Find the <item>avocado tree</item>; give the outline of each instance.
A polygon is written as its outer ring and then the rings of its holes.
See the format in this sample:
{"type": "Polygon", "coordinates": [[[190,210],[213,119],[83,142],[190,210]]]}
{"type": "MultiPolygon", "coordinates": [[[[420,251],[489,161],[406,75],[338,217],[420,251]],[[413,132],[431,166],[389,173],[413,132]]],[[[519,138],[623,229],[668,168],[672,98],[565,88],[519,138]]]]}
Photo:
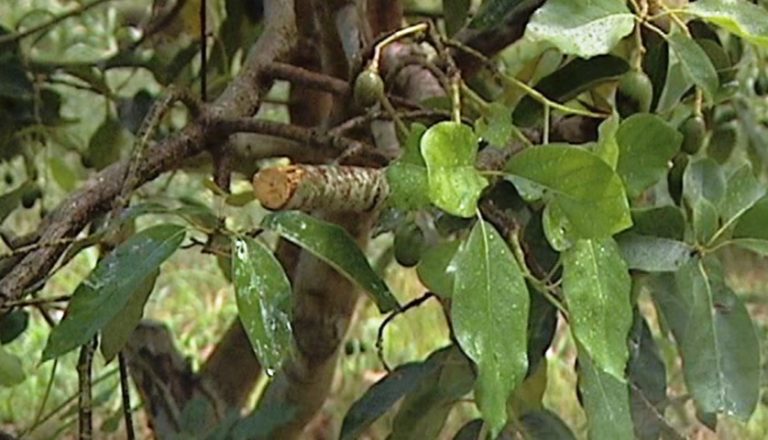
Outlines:
{"type": "MultiPolygon", "coordinates": [[[[365,0],[187,0],[126,3],[92,0],[45,12],[24,4],[1,6],[0,51],[0,159],[8,173],[0,203],[0,232],[7,250],[0,257],[0,341],[0,385],[13,388],[27,374],[11,342],[24,336],[30,313],[39,313],[51,325],[47,342],[35,361],[55,363],[62,355],[78,350],[77,430],[81,439],[93,436],[93,361],[100,356],[119,365],[125,436],[135,437],[136,389],[146,422],[157,438],[299,438],[328,397],[345,337],[360,302],[371,301],[383,316],[377,348],[392,318],[418,319],[408,312],[428,302],[439,303],[452,342],[419,361],[391,365],[381,355],[382,374],[338,420],[340,439],[361,438],[384,414],[391,414],[390,438],[556,438],[631,439],[683,438],[694,425],[716,430],[723,417],[746,422],[758,406],[761,388],[760,340],[743,299],[732,290],[723,257],[737,248],[768,255],[768,101],[768,4],[745,0],[445,0],[441,2],[365,0]],[[238,316],[209,355],[196,369],[176,350],[167,327],[141,320],[164,262],[176,252],[202,252],[217,263],[233,287],[238,316]],[[542,402],[555,338],[570,338],[576,345],[575,388],[588,425],[571,427],[542,402]],[[98,257],[75,290],[55,297],[45,286],[79,254],[95,250],[98,257]],[[416,269],[424,295],[408,300],[383,280],[383,268],[416,269]],[[177,173],[202,179],[216,206],[172,195],[177,173]],[[457,430],[445,426],[453,407],[470,401],[476,418],[457,430]],[[13,215],[37,205],[34,230],[23,234],[13,230],[13,215]],[[234,222],[218,206],[260,213],[256,222],[234,222]],[[72,111],[67,102],[75,89],[93,102],[72,111]],[[262,372],[269,378],[254,407],[249,402],[262,372]],[[374,264],[368,244],[373,237],[386,237],[374,264]],[[77,125],[92,127],[88,140],[67,135],[77,125]],[[155,179],[168,179],[151,193],[141,190],[155,179]],[[146,84],[127,93],[126,83],[146,84]]],[[[11,427],[16,434],[29,434],[41,420],[32,426],[11,427]]]]}

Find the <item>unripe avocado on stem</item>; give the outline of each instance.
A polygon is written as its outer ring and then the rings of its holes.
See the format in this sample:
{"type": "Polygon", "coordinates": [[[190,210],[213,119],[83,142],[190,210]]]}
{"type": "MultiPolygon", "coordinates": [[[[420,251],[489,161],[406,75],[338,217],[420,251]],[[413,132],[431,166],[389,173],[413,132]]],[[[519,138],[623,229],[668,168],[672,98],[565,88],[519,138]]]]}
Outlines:
{"type": "Polygon", "coordinates": [[[413,222],[408,222],[399,226],[395,232],[394,243],[394,253],[396,261],[404,267],[413,267],[420,261],[424,247],[424,236],[423,232],[419,226],[413,222]]]}
{"type": "Polygon", "coordinates": [[[681,125],[679,129],[683,136],[683,140],[681,150],[690,155],[696,154],[700,149],[703,143],[706,132],[706,125],[702,116],[694,115],[684,121],[681,125]]]}
{"type": "Polygon", "coordinates": [[[384,93],[384,83],[380,75],[372,69],[366,68],[358,74],[353,87],[353,95],[355,103],[362,108],[368,108],[376,104],[384,93]]]}
{"type": "Polygon", "coordinates": [[[653,86],[648,76],[643,72],[639,70],[632,70],[623,75],[619,82],[617,92],[617,107],[621,116],[626,117],[634,113],[639,113],[649,112],[653,96],[653,86]]]}
{"type": "Polygon", "coordinates": [[[673,164],[668,174],[667,178],[668,190],[671,197],[678,206],[680,205],[682,197],[683,185],[683,179],[684,173],[689,161],[689,156],[686,154],[681,152],[674,157],[672,162],[673,164]]]}

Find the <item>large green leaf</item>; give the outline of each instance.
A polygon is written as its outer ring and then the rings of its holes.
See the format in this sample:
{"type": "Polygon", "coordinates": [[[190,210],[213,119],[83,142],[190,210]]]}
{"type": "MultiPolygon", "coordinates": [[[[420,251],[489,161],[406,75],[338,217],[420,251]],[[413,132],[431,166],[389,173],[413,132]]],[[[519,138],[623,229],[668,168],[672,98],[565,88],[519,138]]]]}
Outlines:
{"type": "Polygon", "coordinates": [[[616,139],[620,149],[616,171],[622,178],[626,186],[627,193],[632,197],[638,196],[646,189],[666,175],[668,168],[668,161],[679,151],[683,135],[658,116],[650,114],[634,114],[620,124],[616,139]]]}
{"type": "Polygon", "coordinates": [[[619,128],[619,118],[618,114],[614,113],[607,119],[601,123],[598,129],[599,136],[597,145],[595,147],[595,153],[600,157],[615,170],[618,162],[620,151],[616,136],[619,128]]]}
{"type": "Polygon", "coordinates": [[[269,375],[277,369],[290,351],[292,340],[290,317],[292,309],[292,292],[290,283],[281,265],[270,250],[260,243],[248,237],[240,237],[233,240],[232,249],[232,271],[239,317],[260,363],[269,375]]]}
{"type": "Polygon", "coordinates": [[[408,394],[418,389],[425,379],[439,373],[442,368],[446,353],[452,351],[452,347],[446,347],[431,354],[429,358],[422,362],[416,362],[405,364],[400,366],[369,388],[363,396],[353,404],[345,416],[341,427],[340,440],[350,440],[359,438],[371,424],[379,418],[399,400],[408,394]]]}
{"type": "Polygon", "coordinates": [[[446,298],[452,296],[454,284],[455,268],[450,264],[459,246],[460,241],[449,241],[437,245],[427,250],[423,255],[417,269],[417,273],[420,280],[424,286],[434,293],[446,298]]]}
{"type": "Polygon", "coordinates": [[[641,235],[633,233],[625,233],[616,237],[621,253],[627,264],[628,268],[650,272],[674,272],[690,260],[694,251],[693,247],[684,242],[660,237],[641,235]]]}
{"type": "Polygon", "coordinates": [[[508,246],[493,226],[480,220],[473,228],[467,240],[459,249],[454,260],[456,271],[451,316],[456,338],[465,352],[477,365],[476,401],[482,415],[495,437],[507,422],[506,402],[509,395],[524,378],[528,364],[526,352],[526,332],[529,309],[529,295],[519,266],[508,246]]]}
{"type": "Polygon", "coordinates": [[[579,371],[579,378],[578,385],[582,395],[583,405],[587,417],[589,438],[597,440],[608,439],[630,439],[634,438],[631,415],[629,393],[627,383],[618,379],[613,375],[601,370],[590,358],[583,348],[579,347],[578,361],[579,371]]]}
{"type": "Polygon", "coordinates": [[[719,81],[717,72],[711,61],[704,50],[691,38],[681,33],[674,33],[669,35],[667,40],[671,51],[677,56],[681,67],[686,76],[695,84],[700,87],[709,101],[713,100],[719,87],[719,81]]]}
{"type": "Polygon", "coordinates": [[[420,140],[427,128],[421,124],[412,124],[405,143],[403,155],[387,167],[386,174],[389,190],[388,203],[396,208],[406,210],[413,210],[429,206],[430,202],[427,169],[419,149],[420,140]]]}
{"type": "Polygon", "coordinates": [[[426,131],[421,139],[421,152],[427,167],[428,175],[429,196],[431,201],[438,207],[451,214],[463,217],[471,217],[475,215],[480,194],[489,182],[473,167],[478,149],[478,140],[471,128],[460,123],[445,121],[432,126],[426,131]]]}
{"type": "Polygon", "coordinates": [[[544,409],[543,410],[533,411],[525,413],[520,419],[520,430],[523,434],[523,438],[535,440],[542,439],[575,440],[576,438],[572,431],[558,415],[548,410],[544,409]]]}
{"type": "Polygon", "coordinates": [[[768,197],[763,197],[758,201],[749,209],[741,215],[737,222],[733,235],[734,238],[740,238],[768,240],[768,214],[768,197]]]}
{"type": "Polygon", "coordinates": [[[484,0],[480,8],[470,22],[468,27],[479,29],[488,28],[503,24],[506,18],[510,15],[533,4],[537,0],[484,0]]]}
{"type": "Polygon", "coordinates": [[[741,0],[699,0],[688,5],[687,11],[710,22],[720,26],[754,44],[768,47],[768,11],[763,7],[741,0]]]}
{"type": "Polygon", "coordinates": [[[631,231],[637,234],[655,236],[677,240],[681,240],[684,238],[685,226],[685,220],[681,211],[678,207],[670,205],[656,207],[633,209],[632,216],[634,225],[631,231]]]}
{"type": "MultiPolygon", "coordinates": [[[[588,60],[578,58],[571,61],[539,81],[535,88],[548,98],[557,102],[565,102],[574,98],[583,92],[590,89],[603,82],[614,80],[628,71],[629,67],[624,59],[611,55],[600,55],[588,60]]],[[[544,108],[540,102],[529,96],[525,96],[514,109],[513,120],[517,125],[530,126],[542,120],[544,108]]]]}
{"type": "Polygon", "coordinates": [[[512,158],[504,169],[509,173],[527,179],[552,191],[552,202],[558,205],[572,226],[576,235],[582,238],[592,238],[609,236],[632,225],[627,199],[620,177],[598,156],[588,151],[573,146],[562,144],[551,144],[544,146],[526,149],[512,158]]]}
{"type": "Polygon", "coordinates": [[[152,227],[135,234],[118,246],[97,264],[95,268],[76,289],[70,302],[65,317],[52,331],[42,355],[43,361],[60,356],[88,342],[116,316],[124,309],[133,295],[140,291],[146,281],[170,255],[175,252],[185,237],[185,229],[177,225],[166,224],[152,227]]]}
{"type": "Polygon", "coordinates": [[[631,282],[627,267],[614,240],[609,238],[598,240],[579,240],[563,254],[563,293],[568,307],[571,327],[576,338],[588,352],[598,368],[623,381],[628,355],[626,340],[632,321],[632,310],[630,300],[631,282]]]}
{"type": "Polygon", "coordinates": [[[666,368],[647,323],[636,309],[634,323],[629,342],[630,352],[630,359],[628,367],[628,374],[631,385],[630,393],[631,399],[631,411],[636,437],[641,440],[657,440],[666,422],[663,418],[664,411],[667,400],[667,381],[666,368]]]}
{"type": "Polygon", "coordinates": [[[730,175],[727,180],[726,187],[726,192],[727,196],[722,199],[719,208],[724,227],[727,227],[735,223],[741,215],[754,206],[766,193],[765,185],[761,184],[755,177],[752,168],[749,164],[744,164],[730,175]]]}
{"type": "Polygon", "coordinates": [[[451,410],[456,402],[471,391],[475,380],[475,376],[469,361],[457,347],[453,346],[450,350],[440,352],[433,358],[440,363],[440,368],[432,371],[423,379],[418,387],[406,396],[401,404],[392,424],[391,438],[402,440],[426,440],[438,438],[451,410]]]}
{"type": "Polygon", "coordinates": [[[287,211],[270,214],[263,219],[262,226],[276,232],[286,239],[304,248],[323,261],[327,263],[346,277],[357,284],[368,292],[379,309],[383,313],[399,308],[399,304],[385,283],[370,266],[365,256],[348,232],[339,226],[319,220],[308,215],[297,211],[287,211]]]}
{"type": "Polygon", "coordinates": [[[160,271],[157,269],[148,275],[146,279],[141,282],[134,294],[131,295],[123,310],[105,325],[101,332],[100,349],[104,358],[108,361],[114,358],[125,345],[143,317],[144,307],[154,288],[155,282],[160,271]]]}
{"type": "Polygon", "coordinates": [[[623,2],[612,0],[596,0],[584,1],[562,0],[549,0],[533,14],[526,28],[526,36],[535,40],[543,40],[551,43],[564,53],[585,58],[608,53],[619,41],[633,30],[634,24],[634,17],[623,2]]]}
{"type": "Polygon", "coordinates": [[[660,276],[654,280],[653,296],[661,311],[665,321],[670,327],[679,347],[682,359],[685,382],[697,405],[697,409],[704,413],[723,413],[747,420],[753,412],[759,398],[760,356],[759,343],[750,318],[742,302],[724,282],[722,270],[714,259],[701,260],[697,258],[681,268],[672,280],[670,276],[660,276]]]}

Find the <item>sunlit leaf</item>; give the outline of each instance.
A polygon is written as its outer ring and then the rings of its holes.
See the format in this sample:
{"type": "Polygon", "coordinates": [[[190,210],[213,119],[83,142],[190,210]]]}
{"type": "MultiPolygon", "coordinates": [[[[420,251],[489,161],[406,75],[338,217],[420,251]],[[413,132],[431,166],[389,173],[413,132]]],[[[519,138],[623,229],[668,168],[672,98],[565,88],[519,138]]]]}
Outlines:
{"type": "Polygon", "coordinates": [[[509,395],[522,380],[526,374],[528,363],[526,351],[526,332],[529,309],[529,295],[520,269],[511,251],[493,226],[480,220],[473,228],[468,238],[459,249],[454,259],[456,270],[451,316],[456,338],[467,355],[477,364],[478,377],[475,389],[476,402],[484,419],[490,426],[491,431],[495,436],[507,422],[506,402],[509,395]]]}
{"type": "Polygon", "coordinates": [[[549,0],[533,14],[526,28],[526,36],[535,40],[542,40],[550,42],[564,53],[585,58],[608,53],[619,41],[634,29],[634,17],[624,3],[611,0],[593,0],[586,2],[567,0],[549,0]]]}
{"type": "Polygon", "coordinates": [[[513,133],[512,116],[511,109],[500,103],[495,102],[489,105],[487,114],[478,120],[475,125],[478,136],[486,140],[489,144],[498,148],[506,147],[511,139],[513,133]]]}
{"type": "Polygon", "coordinates": [[[715,68],[707,55],[701,47],[691,38],[681,33],[672,33],[667,39],[671,51],[677,56],[681,67],[686,76],[702,90],[709,101],[713,100],[719,87],[719,79],[715,68]]]}
{"type": "Polygon", "coordinates": [[[598,368],[622,381],[626,378],[624,373],[628,357],[626,338],[632,323],[632,310],[630,300],[631,283],[627,267],[613,238],[600,240],[579,240],[569,249],[563,253],[563,293],[569,312],[571,327],[576,338],[586,350],[598,368]]]}
{"type": "Polygon", "coordinates": [[[232,272],[239,316],[260,364],[269,374],[277,369],[290,351],[292,340],[290,317],[292,309],[292,292],[290,283],[281,265],[274,255],[262,244],[248,237],[235,238],[232,245],[232,272]]]}
{"type": "Polygon", "coordinates": [[[171,255],[177,250],[185,236],[185,228],[176,225],[166,224],[152,227],[135,234],[118,246],[98,263],[96,267],[76,289],[70,302],[64,319],[52,330],[42,356],[43,361],[60,356],[90,341],[105,325],[122,311],[133,295],[139,292],[149,276],[171,255]]]}
{"type": "Polygon", "coordinates": [[[510,174],[525,178],[549,189],[552,194],[552,203],[556,203],[565,215],[572,226],[575,236],[583,238],[592,238],[609,236],[631,226],[631,218],[625,192],[620,177],[599,157],[593,153],[573,146],[562,144],[551,144],[527,149],[511,158],[505,169],[510,174]]]}
{"type": "Polygon", "coordinates": [[[627,264],[628,268],[650,272],[674,272],[691,259],[695,249],[684,242],[660,237],[626,233],[616,237],[622,256],[627,264]]]}
{"type": "Polygon", "coordinates": [[[306,214],[296,211],[287,211],[270,214],[263,219],[262,226],[276,232],[286,239],[307,250],[320,259],[327,263],[346,277],[357,284],[368,292],[382,313],[398,308],[398,303],[383,280],[376,274],[369,264],[365,256],[349,233],[339,226],[319,220],[306,214]]]}
{"type": "Polygon", "coordinates": [[[768,47],[768,11],[763,7],[741,0],[699,0],[689,4],[686,11],[721,27],[750,42],[757,45],[768,47]]]}
{"type": "Polygon", "coordinates": [[[475,169],[474,164],[478,148],[478,141],[472,129],[465,125],[455,122],[445,121],[434,125],[427,130],[421,140],[421,152],[427,167],[428,175],[429,196],[431,201],[438,207],[451,214],[463,217],[471,217],[475,215],[478,200],[481,192],[488,184],[487,180],[475,169]]]}

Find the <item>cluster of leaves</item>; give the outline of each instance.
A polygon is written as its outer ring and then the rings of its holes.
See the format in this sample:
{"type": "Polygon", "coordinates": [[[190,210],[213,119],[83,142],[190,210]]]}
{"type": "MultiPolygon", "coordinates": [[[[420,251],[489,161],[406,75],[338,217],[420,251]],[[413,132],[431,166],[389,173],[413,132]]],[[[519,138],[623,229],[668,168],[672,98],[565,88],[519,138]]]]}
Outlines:
{"type": "MultiPolygon", "coordinates": [[[[685,383],[702,422],[713,427],[719,413],[748,420],[759,400],[759,344],[744,303],[726,284],[717,251],[731,245],[768,255],[768,187],[760,180],[766,162],[766,128],[746,102],[755,94],[765,95],[765,78],[752,81],[749,71],[768,45],[768,11],[747,1],[701,0],[652,18],[618,0],[547,0],[532,16],[523,39],[510,53],[526,53],[528,67],[514,76],[503,70],[495,74],[462,111],[477,120],[474,128],[456,121],[411,126],[401,157],[386,169],[391,195],[381,229],[395,232],[394,255],[402,266],[415,266],[424,285],[446,305],[455,344],[436,351],[423,361],[398,366],[354,404],[344,419],[341,438],[355,438],[399,401],[392,438],[436,438],[455,403],[472,392],[483,420],[468,423],[455,438],[476,438],[484,431],[496,436],[509,428],[533,437],[574,438],[571,429],[541,403],[546,374],[546,352],[555,336],[557,320],[564,319],[578,347],[579,396],[588,418],[590,438],[654,438],[674,432],[663,415],[669,403],[666,365],[638,305],[640,292],[648,291],[661,319],[662,337],[673,337],[682,361],[685,383]],[[602,116],[595,142],[577,145],[548,141],[550,124],[571,117],[602,116]],[[496,169],[478,168],[478,155],[496,151],[510,157],[496,169]],[[544,129],[542,145],[521,141],[523,128],[544,129]]],[[[137,325],[162,263],[180,247],[189,231],[183,226],[164,224],[140,230],[107,254],[74,292],[66,317],[52,331],[42,359],[54,359],[100,336],[103,356],[113,358],[137,325]]],[[[180,209],[139,205],[119,219],[125,222],[145,213],[174,214],[232,244],[226,269],[235,286],[239,314],[261,364],[270,373],[292,352],[290,283],[269,247],[250,235],[225,236],[217,219],[206,208],[185,202],[180,209]]],[[[313,253],[365,290],[383,314],[403,309],[345,230],[296,211],[267,215],[260,226],[313,253]]],[[[25,153],[12,147],[25,127],[51,137],[45,126],[57,124],[58,99],[33,86],[18,47],[0,56],[0,111],[17,106],[25,110],[0,113],[0,153],[5,160],[25,153]]],[[[152,98],[144,91],[125,101],[109,96],[125,118],[109,114],[82,157],[87,167],[102,168],[120,158],[119,148],[106,156],[95,155],[95,149],[118,145],[114,133],[137,130],[152,98]]],[[[487,0],[470,20],[468,1],[445,1],[445,30],[490,28],[532,2],[521,0],[487,0]]],[[[182,48],[168,65],[163,56],[140,61],[164,85],[187,68],[196,48],[182,48]]],[[[221,27],[224,59],[232,58],[241,32],[253,36],[241,15],[232,9],[221,27]]],[[[0,384],[10,385],[24,378],[18,360],[0,349],[0,384]]],[[[29,187],[22,186],[0,197],[0,221],[21,202],[29,187]]],[[[92,67],[68,68],[92,90],[109,90],[92,67]]],[[[2,343],[20,334],[19,315],[11,313],[0,320],[2,343]]],[[[126,64],[122,54],[104,63],[126,64]]]]}

